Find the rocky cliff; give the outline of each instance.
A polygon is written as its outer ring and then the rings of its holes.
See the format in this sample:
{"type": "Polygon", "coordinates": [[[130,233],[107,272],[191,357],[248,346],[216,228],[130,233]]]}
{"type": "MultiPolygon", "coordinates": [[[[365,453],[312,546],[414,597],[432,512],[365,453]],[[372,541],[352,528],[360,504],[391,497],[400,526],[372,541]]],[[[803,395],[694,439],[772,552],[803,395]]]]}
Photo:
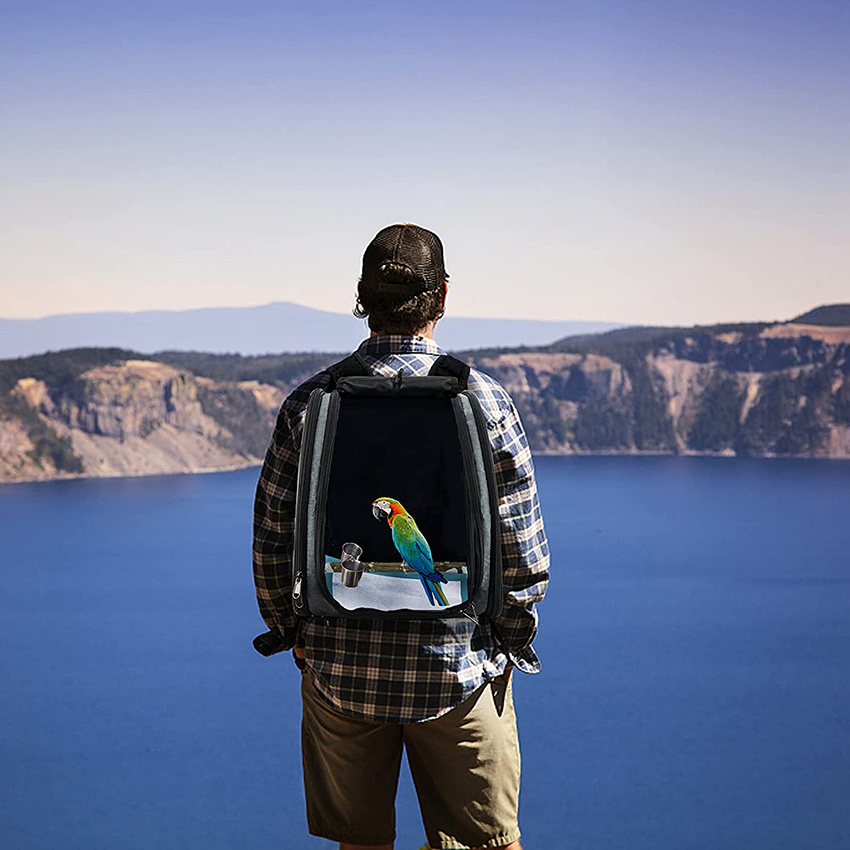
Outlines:
{"type": "Polygon", "coordinates": [[[81,475],[108,476],[209,471],[259,463],[284,394],[280,389],[250,381],[220,383],[160,362],[130,358],[88,369],[68,380],[51,382],[30,376],[15,380],[0,411],[0,480],[28,480],[81,475]]]}
{"type": "MultiPolygon", "coordinates": [[[[631,328],[593,336],[573,337],[544,348],[459,352],[469,363],[495,377],[514,396],[533,450],[539,453],[680,453],[850,458],[850,326],[793,322],[689,328],[631,328]]],[[[171,352],[152,359],[121,350],[81,349],[0,363],[0,482],[86,475],[100,476],[202,471],[252,465],[261,460],[281,401],[294,386],[341,355],[278,355],[258,358],[171,352]]]]}
{"type": "Polygon", "coordinates": [[[708,329],[657,329],[645,334],[628,335],[622,332],[564,340],[546,350],[479,355],[469,352],[468,360],[500,381],[515,398],[534,449],[546,452],[645,452],[850,457],[850,328],[787,323],[728,326],[708,329]]]}

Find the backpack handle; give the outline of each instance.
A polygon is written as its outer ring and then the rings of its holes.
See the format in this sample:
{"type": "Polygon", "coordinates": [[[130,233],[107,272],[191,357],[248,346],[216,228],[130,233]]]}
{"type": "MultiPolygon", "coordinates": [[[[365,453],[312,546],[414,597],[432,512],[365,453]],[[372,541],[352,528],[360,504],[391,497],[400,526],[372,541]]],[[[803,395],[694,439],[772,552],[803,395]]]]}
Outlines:
{"type": "MultiPolygon", "coordinates": [[[[448,354],[441,354],[437,358],[428,373],[429,376],[453,377],[457,379],[457,392],[467,389],[470,367],[464,362],[448,354]]],[[[328,391],[335,390],[338,381],[344,377],[359,376],[372,376],[372,370],[359,352],[356,351],[349,356],[326,368],[331,377],[331,382],[328,391]]]]}

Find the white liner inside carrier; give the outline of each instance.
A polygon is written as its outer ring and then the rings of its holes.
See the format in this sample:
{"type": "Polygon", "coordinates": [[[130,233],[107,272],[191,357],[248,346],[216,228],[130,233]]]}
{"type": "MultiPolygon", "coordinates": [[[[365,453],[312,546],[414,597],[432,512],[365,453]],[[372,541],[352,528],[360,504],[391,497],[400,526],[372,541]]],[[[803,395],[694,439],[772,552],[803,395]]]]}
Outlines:
{"type": "MultiPolygon", "coordinates": [[[[326,557],[325,577],[328,590],[338,604],[348,610],[363,608],[382,610],[406,609],[411,610],[439,610],[439,607],[430,604],[418,574],[414,571],[404,572],[364,572],[357,586],[350,587],[343,585],[341,572],[333,571],[330,565],[338,562],[338,558],[326,557]]],[[[458,605],[468,599],[468,578],[465,565],[462,572],[451,571],[443,574],[448,581],[439,585],[450,606],[458,605]]]]}

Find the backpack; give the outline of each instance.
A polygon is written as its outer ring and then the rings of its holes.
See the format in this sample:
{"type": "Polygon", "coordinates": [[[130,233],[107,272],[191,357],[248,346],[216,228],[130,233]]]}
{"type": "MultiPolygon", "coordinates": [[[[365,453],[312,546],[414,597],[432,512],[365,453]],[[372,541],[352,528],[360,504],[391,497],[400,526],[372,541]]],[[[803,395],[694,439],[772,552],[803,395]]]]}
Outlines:
{"type": "Polygon", "coordinates": [[[363,357],[357,352],[326,369],[331,379],[327,389],[317,388],[309,395],[299,458],[294,539],[292,604],[298,616],[409,619],[497,616],[502,606],[501,538],[493,457],[485,416],[477,396],[467,386],[470,366],[449,355],[440,355],[426,376],[404,375],[401,369],[392,377],[374,375],[363,357]]]}

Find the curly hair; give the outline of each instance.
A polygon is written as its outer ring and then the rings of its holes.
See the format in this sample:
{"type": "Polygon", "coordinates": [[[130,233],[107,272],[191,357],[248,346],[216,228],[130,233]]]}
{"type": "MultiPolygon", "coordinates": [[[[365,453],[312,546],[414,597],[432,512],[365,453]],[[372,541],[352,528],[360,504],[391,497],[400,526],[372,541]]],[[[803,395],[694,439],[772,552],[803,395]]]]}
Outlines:
{"type": "MultiPolygon", "coordinates": [[[[359,282],[353,314],[356,318],[367,319],[370,330],[380,333],[412,334],[424,328],[429,322],[439,319],[443,314],[443,296],[442,289],[424,291],[412,296],[407,296],[387,290],[364,285],[362,277],[359,282]]],[[[411,269],[401,264],[385,262],[380,269],[381,282],[391,282],[404,285],[416,282],[416,278],[411,269]]]]}

